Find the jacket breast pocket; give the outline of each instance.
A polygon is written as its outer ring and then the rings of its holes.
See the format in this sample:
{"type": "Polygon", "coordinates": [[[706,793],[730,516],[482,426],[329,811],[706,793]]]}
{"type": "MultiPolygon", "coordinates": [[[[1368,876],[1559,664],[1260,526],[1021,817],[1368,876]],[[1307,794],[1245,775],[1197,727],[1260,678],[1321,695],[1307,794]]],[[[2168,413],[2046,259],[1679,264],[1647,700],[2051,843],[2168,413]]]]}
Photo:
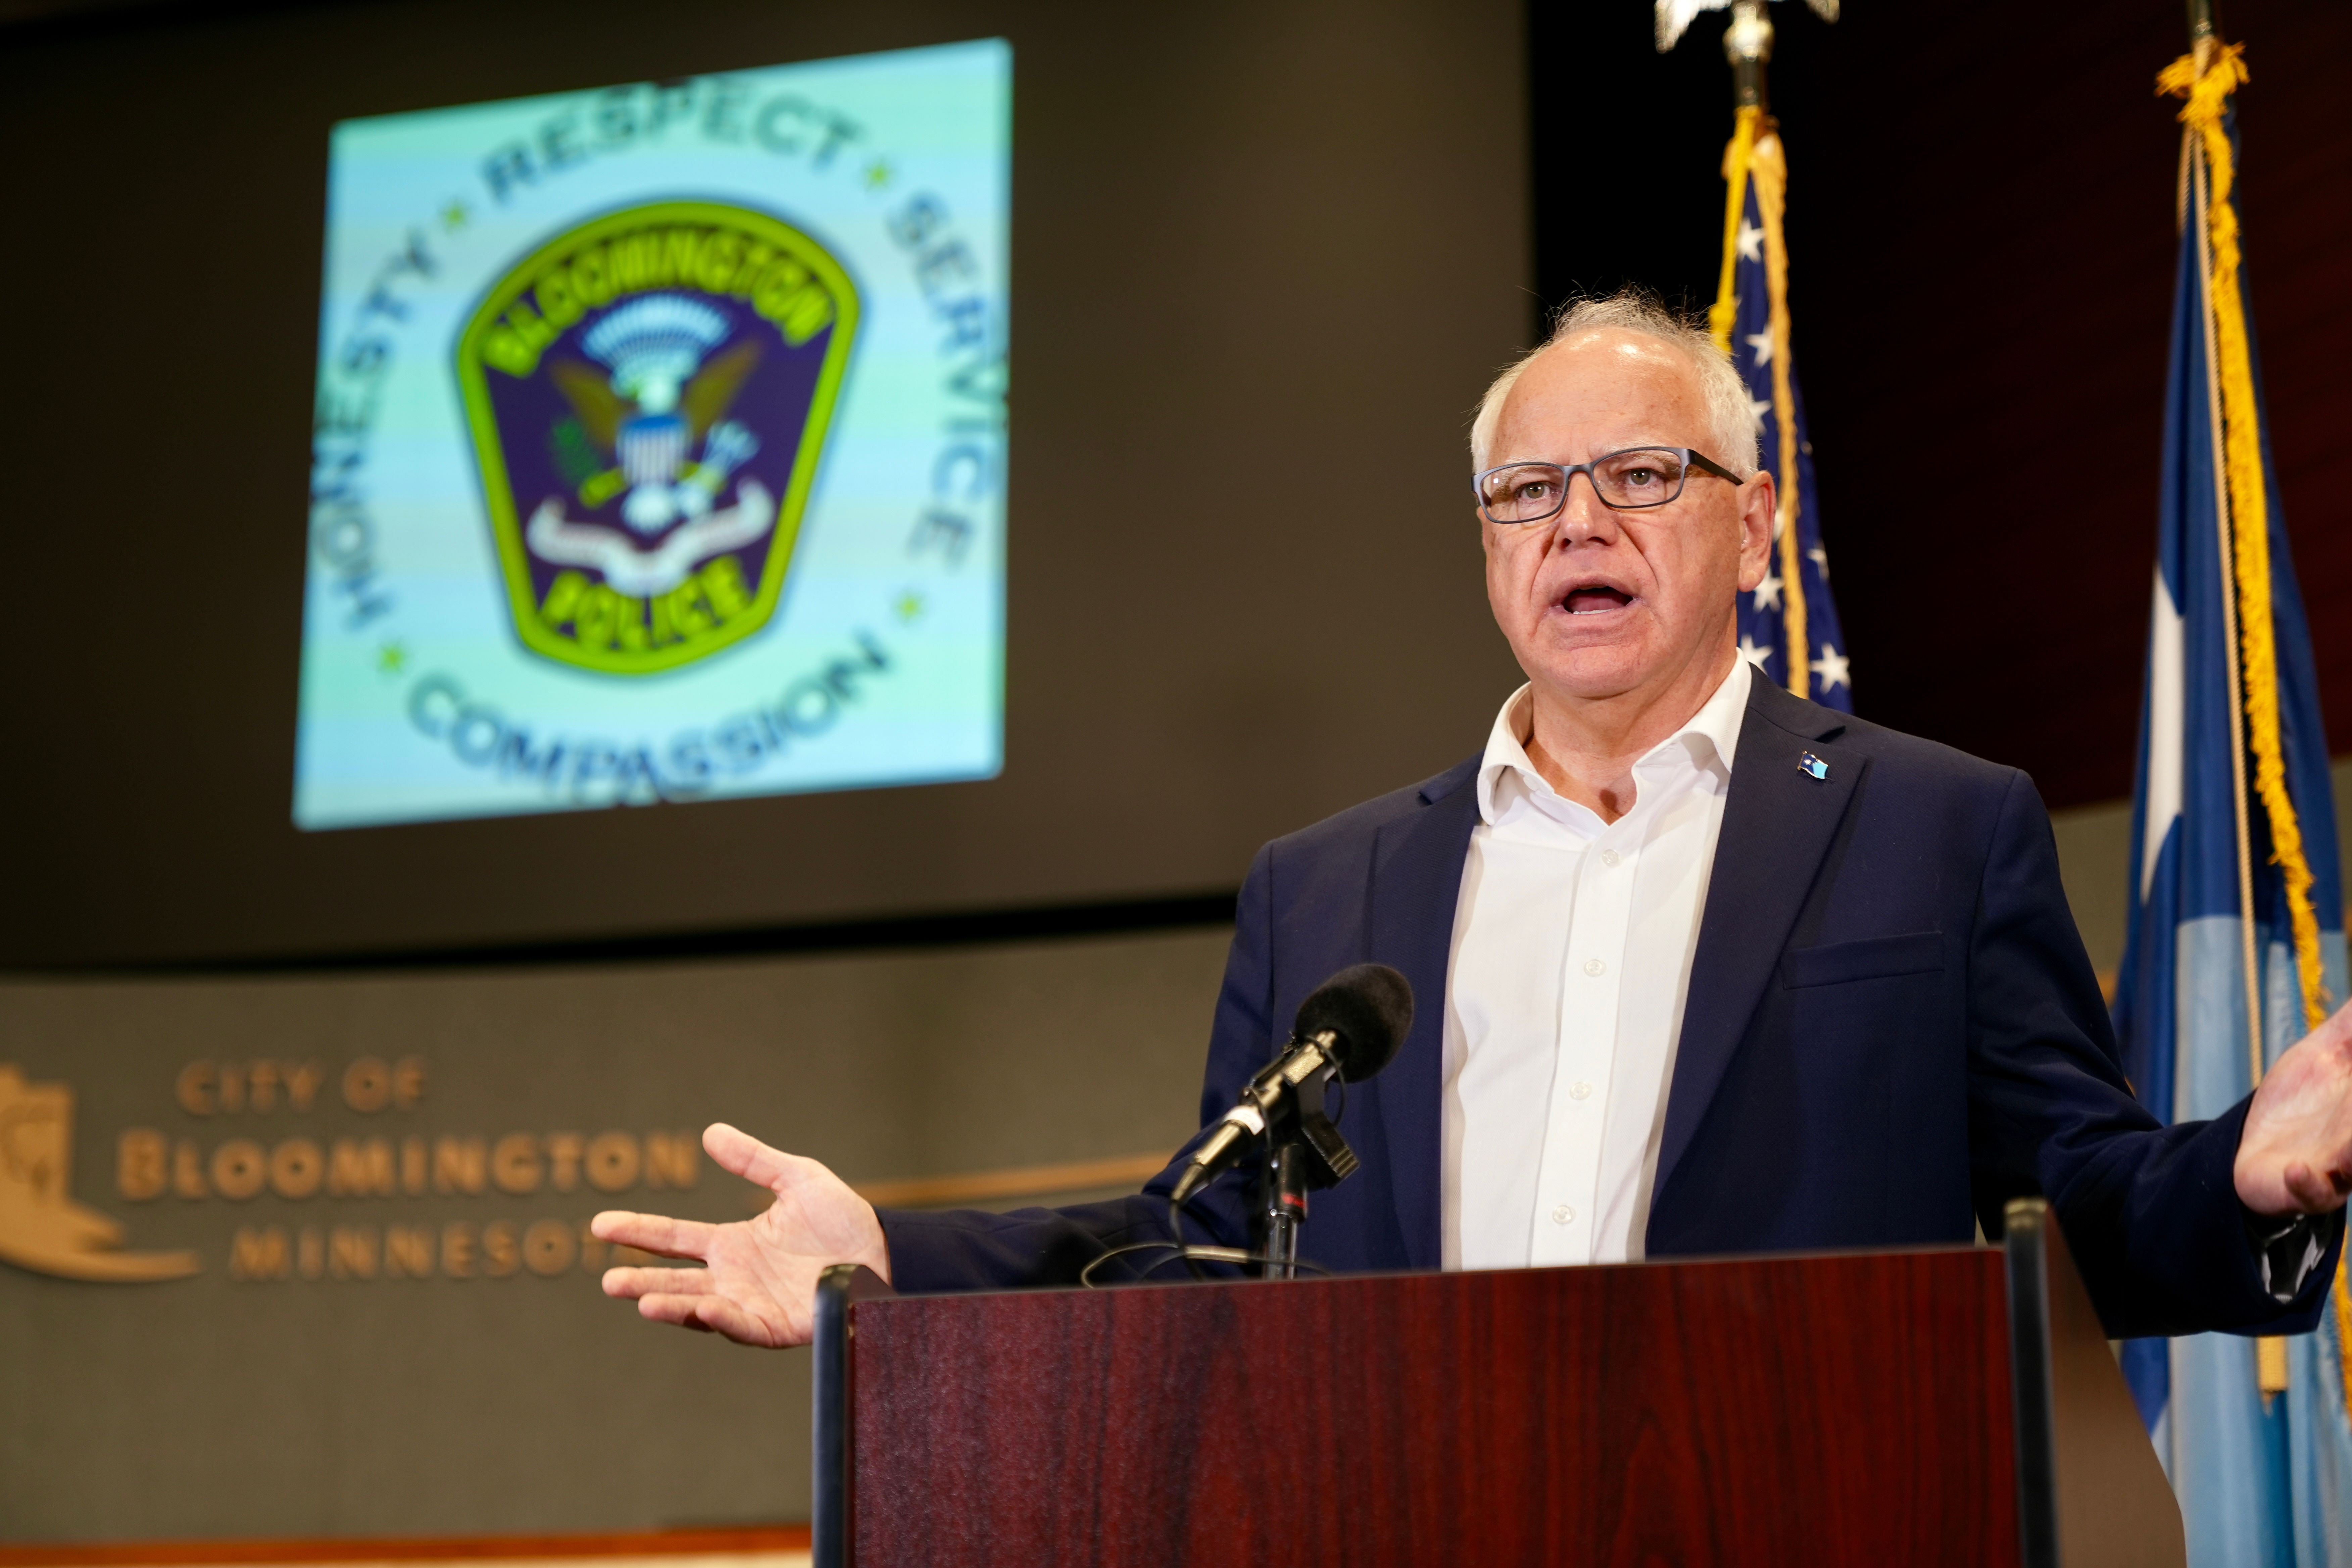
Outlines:
{"type": "Polygon", "coordinates": [[[1784,986],[1801,988],[1937,972],[1945,966],[1945,939],[1941,932],[1930,931],[1886,936],[1785,951],[1780,967],[1784,986]]]}

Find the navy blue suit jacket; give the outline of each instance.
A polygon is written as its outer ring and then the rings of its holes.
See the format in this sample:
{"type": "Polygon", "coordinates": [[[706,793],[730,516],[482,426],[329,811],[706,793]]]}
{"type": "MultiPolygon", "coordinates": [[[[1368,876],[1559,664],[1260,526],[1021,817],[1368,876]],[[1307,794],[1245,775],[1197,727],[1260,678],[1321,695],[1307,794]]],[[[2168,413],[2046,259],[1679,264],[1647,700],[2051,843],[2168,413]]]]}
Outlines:
{"type": "MultiPolygon", "coordinates": [[[[2161,1127],[2132,1096],[2120,1069],[2108,1016],[2063,895],[2048,816],[2026,775],[1805,702],[1758,679],[1740,731],[1672,1077],[1646,1238],[1649,1258],[1969,1242],[1976,1224],[1998,1237],[2008,1198],[2048,1195],[2110,1334],[2308,1330],[2316,1321],[2342,1237],[2342,1217],[2329,1221],[2330,1254],[2288,1305],[2266,1291],[2231,1173],[2246,1106],[2213,1121],[2161,1127]],[[1822,780],[1798,765],[1809,750],[1828,764],[1822,780]]],[[[1475,758],[1421,784],[1367,803],[1262,848],[1247,878],[1214,1024],[1202,1105],[1204,1123],[1231,1108],[1241,1084],[1285,1042],[1298,1003],[1338,968],[1373,960],[1403,972],[1418,1002],[1412,1035],[1382,1075],[1349,1089],[1342,1130],[1364,1163],[1350,1181],[1314,1195],[1303,1255],[1339,1272],[1439,1268],[1441,1043],[1451,936],[1476,805],[1475,758]]],[[[1012,1215],[884,1213],[895,1282],[904,1292],[1066,1283],[1108,1247],[1167,1237],[1165,1173],[1138,1197],[1012,1215]]],[[[1249,1245],[1257,1178],[1233,1172],[1187,1207],[1198,1240],[1249,1245]]]]}

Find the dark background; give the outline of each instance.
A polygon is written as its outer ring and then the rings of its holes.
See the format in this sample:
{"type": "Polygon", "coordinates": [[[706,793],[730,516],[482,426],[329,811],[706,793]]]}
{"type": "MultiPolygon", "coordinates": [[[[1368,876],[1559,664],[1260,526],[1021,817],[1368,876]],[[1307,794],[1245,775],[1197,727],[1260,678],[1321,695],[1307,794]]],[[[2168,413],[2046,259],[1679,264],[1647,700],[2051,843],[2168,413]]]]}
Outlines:
{"type": "MultiPolygon", "coordinates": [[[[2185,7],[2176,0],[2095,0],[2064,6],[2011,0],[1850,0],[1833,26],[1794,0],[1771,6],[1779,37],[1769,84],[1791,166],[1789,226],[1794,344],[1818,465],[1822,525],[1863,716],[2030,771],[2053,808],[2130,794],[2154,553],[2165,364],[2176,256],[2177,100],[2155,97],[2155,73],[2186,50],[2185,7]]],[[[2241,207],[2273,442],[2331,734],[2352,737],[2352,538],[2344,527],[2352,429],[2352,131],[2343,117],[2342,64],[2352,58],[2352,8],[2332,0],[2221,0],[2223,36],[2246,44],[2252,81],[2241,90],[2241,207]]],[[[1671,56],[1653,52],[1650,6],[1627,0],[1535,1],[1529,14],[1538,271],[1548,301],[1639,280],[1702,310],[1714,300],[1721,242],[1720,160],[1731,117],[1721,15],[1701,17],[1671,56]],[[1627,142],[1689,203],[1630,223],[1606,199],[1627,142]]]]}
{"type": "MultiPolygon", "coordinates": [[[[420,0],[108,9],[16,0],[0,74],[1,188],[19,239],[0,252],[16,365],[1,395],[16,569],[11,768],[0,770],[0,964],[41,966],[754,946],[1213,919],[1257,841],[1468,754],[1515,675],[1486,617],[1456,494],[1467,405],[1552,301],[1634,279],[1701,308],[1715,288],[1730,93],[1717,14],[1659,58],[1646,0],[1112,11],[1045,3],[789,8],[705,0],[662,13],[592,0],[564,9],[420,0]],[[995,33],[1016,46],[1014,384],[1007,774],[997,783],[298,836],[287,823],[325,129],[337,117],[995,33]],[[1063,500],[1101,454],[1158,454],[1166,480],[1135,512],[1107,520],[1063,500]],[[1349,507],[1300,509],[1279,500],[1289,453],[1343,452],[1368,476],[1349,507]],[[1665,211],[1627,212],[1609,193],[1629,171],[1689,197],[1665,211]]],[[[2186,44],[2175,0],[1854,0],[1836,26],[1780,4],[1772,98],[1790,151],[1793,307],[1828,541],[1864,715],[2031,770],[2054,807],[2128,793],[2151,563],[2179,128],[2152,79],[2186,44]]],[[[2222,29],[2250,45],[2241,191],[2275,447],[2332,727],[2352,734],[2352,542],[2339,527],[2352,363],[2352,133],[2336,111],[2352,11],[2329,0],[2230,0],[2222,29]]]]}

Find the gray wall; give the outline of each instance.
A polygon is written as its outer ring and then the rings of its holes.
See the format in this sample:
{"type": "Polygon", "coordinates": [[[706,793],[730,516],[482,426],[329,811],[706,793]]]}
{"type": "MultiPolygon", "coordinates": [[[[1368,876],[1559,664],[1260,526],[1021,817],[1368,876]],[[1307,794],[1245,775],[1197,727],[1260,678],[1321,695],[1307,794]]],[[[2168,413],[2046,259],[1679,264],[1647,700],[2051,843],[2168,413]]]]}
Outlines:
{"type": "MultiPolygon", "coordinates": [[[[2126,800],[2055,813],[2053,818],[2068,899],[2093,964],[2104,975],[2111,975],[2120,963],[2126,934],[2130,868],[2133,863],[2130,802],[2126,800]]],[[[2338,831],[2352,821],[2352,759],[2336,763],[2332,773],[2338,831]]]]}
{"type": "MultiPolygon", "coordinates": [[[[719,1118],[867,1181],[1172,1150],[1195,1123],[1201,1057],[1227,936],[1215,930],[946,952],[495,973],[0,984],[0,1066],[75,1092],[72,1197],[125,1223],[131,1249],[194,1249],[202,1272],[164,1284],[81,1283],[0,1268],[0,1540],[541,1532],[805,1519],[809,1496],[806,1352],[761,1353],[643,1321],[598,1292],[593,1261],[488,1278],[489,1226],[560,1220],[560,1236],[607,1205],[740,1219],[754,1191],[704,1160],[691,1189],[551,1190],[415,1195],[128,1199],[117,1178],[122,1131],[151,1128],[203,1157],[240,1137],[274,1151],[291,1139],[404,1140],[698,1129],[719,1118]],[[192,1061],[319,1063],[327,1078],[312,1109],[191,1115],[177,1103],[176,1079],[192,1061]],[[432,1278],[370,1279],[302,1277],[302,1228],[383,1234],[388,1226],[428,1226],[432,1278]],[[348,1063],[423,1058],[424,1094],[413,1109],[354,1112],[339,1093],[348,1063]],[[286,1279],[232,1279],[233,1239],[276,1226],[287,1236],[286,1279]],[[472,1242],[450,1279],[446,1226],[472,1242]]],[[[9,1107],[0,1104],[0,1182],[8,1182],[9,1107]]]]}

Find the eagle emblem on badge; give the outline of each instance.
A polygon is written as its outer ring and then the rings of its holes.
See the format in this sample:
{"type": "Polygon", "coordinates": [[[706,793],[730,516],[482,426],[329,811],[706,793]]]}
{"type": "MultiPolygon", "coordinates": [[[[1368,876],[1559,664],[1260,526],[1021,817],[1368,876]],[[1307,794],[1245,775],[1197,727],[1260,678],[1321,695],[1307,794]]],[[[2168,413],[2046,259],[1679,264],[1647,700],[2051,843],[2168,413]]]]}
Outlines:
{"type": "Polygon", "coordinates": [[[647,675],[694,662],[761,629],[778,605],[858,321],[857,294],[845,271],[816,240],[764,212],[710,202],[662,202],[611,213],[557,235],[496,281],[458,336],[456,368],[516,630],[524,646],[567,665],[613,675],[647,675]]]}

